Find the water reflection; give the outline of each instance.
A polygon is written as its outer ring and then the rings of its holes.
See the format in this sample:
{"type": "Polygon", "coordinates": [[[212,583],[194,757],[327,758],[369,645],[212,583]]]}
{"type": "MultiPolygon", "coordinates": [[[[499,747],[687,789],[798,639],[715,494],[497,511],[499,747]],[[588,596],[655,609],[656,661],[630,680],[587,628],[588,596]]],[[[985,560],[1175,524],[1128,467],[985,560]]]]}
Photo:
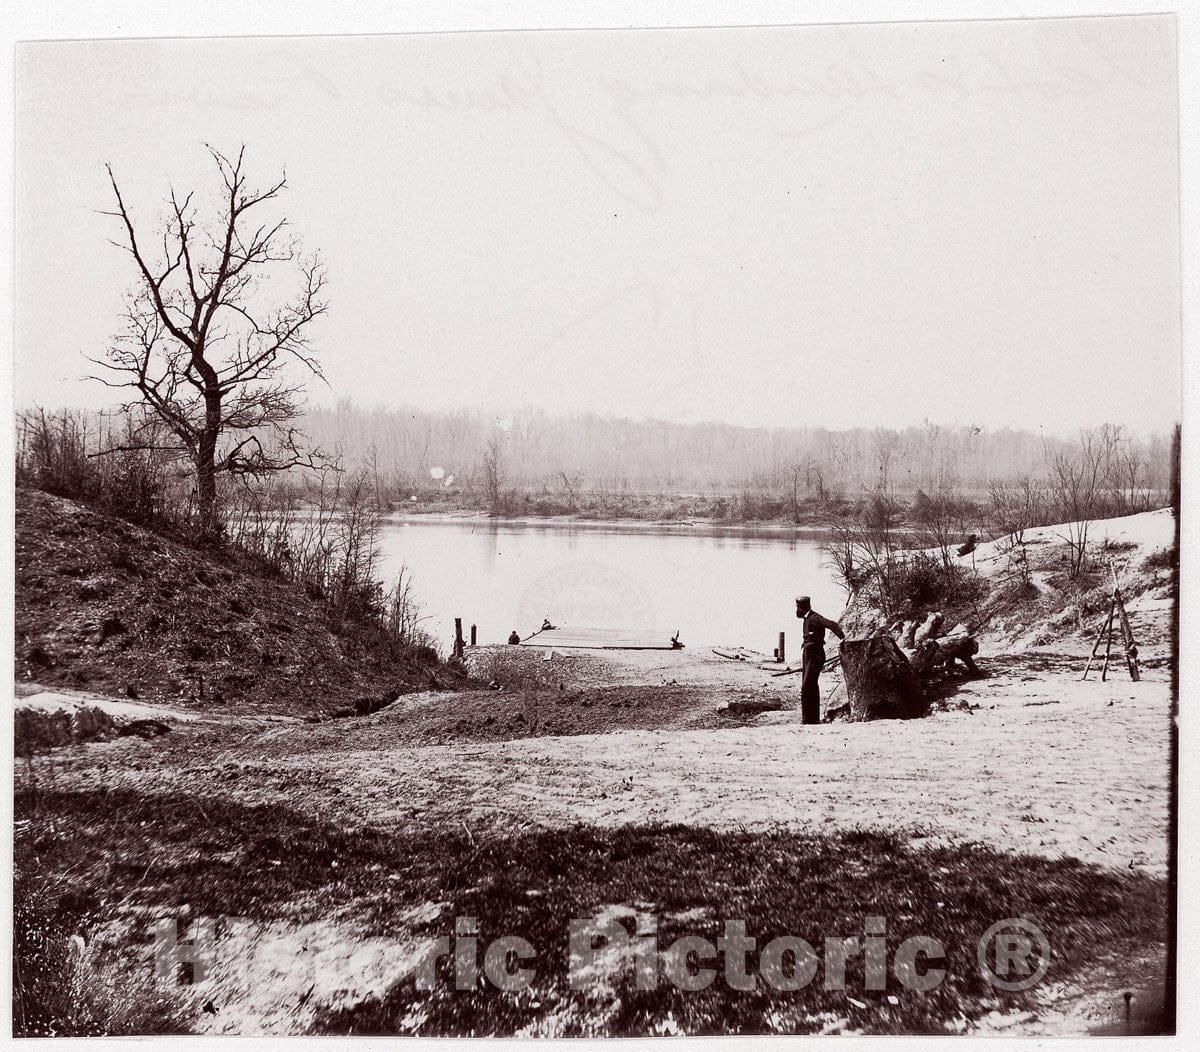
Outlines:
{"type": "Polygon", "coordinates": [[[796,632],[793,598],[798,593],[812,594],[817,609],[836,617],[845,599],[820,553],[819,545],[828,535],[819,531],[736,530],[709,527],[519,523],[478,520],[418,519],[386,523],[381,540],[384,574],[393,576],[403,563],[412,571],[415,589],[429,620],[426,627],[442,642],[450,637],[455,615],[479,626],[479,642],[503,642],[514,627],[524,636],[537,627],[545,616],[560,624],[679,630],[685,643],[694,646],[731,642],[770,652],[779,631],[796,632]]]}

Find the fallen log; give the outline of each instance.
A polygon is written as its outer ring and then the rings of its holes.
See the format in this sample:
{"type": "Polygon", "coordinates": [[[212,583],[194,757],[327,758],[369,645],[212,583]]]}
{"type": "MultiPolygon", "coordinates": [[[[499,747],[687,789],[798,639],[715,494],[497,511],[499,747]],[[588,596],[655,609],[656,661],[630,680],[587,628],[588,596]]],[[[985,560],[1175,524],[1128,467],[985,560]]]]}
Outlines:
{"type": "Polygon", "coordinates": [[[768,656],[762,653],[742,647],[722,646],[711,648],[711,652],[715,655],[730,660],[756,663],[769,661],[768,656]]]}
{"type": "MultiPolygon", "coordinates": [[[[826,660],[822,667],[822,672],[828,671],[836,667],[840,664],[841,658],[840,654],[836,654],[826,660]]],[[[803,665],[780,671],[772,672],[773,678],[801,673],[803,670],[803,665]]]]}
{"type": "Polygon", "coordinates": [[[782,699],[774,698],[769,699],[737,700],[726,703],[718,707],[717,712],[723,715],[736,715],[740,716],[755,715],[768,711],[778,711],[782,709],[782,699]]]}
{"type": "Polygon", "coordinates": [[[928,680],[939,671],[951,672],[956,670],[956,662],[961,661],[971,675],[982,677],[983,673],[974,662],[974,657],[979,651],[978,643],[972,636],[963,635],[924,641],[917,646],[910,661],[918,680],[923,682],[928,680]]]}

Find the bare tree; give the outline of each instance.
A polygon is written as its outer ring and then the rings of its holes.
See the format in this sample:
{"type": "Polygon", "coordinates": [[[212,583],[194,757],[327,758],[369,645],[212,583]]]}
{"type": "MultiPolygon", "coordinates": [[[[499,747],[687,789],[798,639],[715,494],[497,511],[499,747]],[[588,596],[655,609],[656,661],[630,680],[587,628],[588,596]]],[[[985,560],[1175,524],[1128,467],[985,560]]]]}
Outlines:
{"type": "Polygon", "coordinates": [[[579,493],[582,482],[582,473],[577,471],[570,474],[567,471],[563,470],[558,473],[568,496],[570,508],[575,511],[578,507],[579,493]]]}
{"type": "Polygon", "coordinates": [[[138,279],[126,311],[127,328],[98,363],[121,376],[119,381],[101,379],[109,386],[136,390],[134,402],[150,409],[136,443],[142,448],[173,449],[194,464],[201,533],[210,539],[218,534],[217,476],[258,477],[314,462],[293,423],[300,410],[301,385],[286,375],[290,365],[324,379],[309,342],[309,325],[326,311],[324,270],[317,257],[302,257],[297,243],[287,235],[287,219],[260,220],[264,207],[286,188],[285,176],[262,189],[251,187],[244,166],[244,146],[232,160],[210,146],[208,151],[223,182],[218,213],[207,222],[199,216],[190,192],[181,200],[172,190],[165,227],[152,238],[140,239],[111,167],[107,167],[117,208],[107,213],[122,220],[126,249],[137,264],[138,279]],[[280,284],[290,276],[297,286],[289,298],[280,284]]]}
{"type": "Polygon", "coordinates": [[[838,579],[844,588],[848,601],[855,597],[867,579],[867,575],[860,567],[857,560],[858,541],[856,527],[844,525],[834,526],[832,539],[821,544],[821,551],[829,561],[838,579]]]}
{"type": "Polygon", "coordinates": [[[1118,453],[1113,466],[1113,486],[1118,514],[1127,514],[1150,510],[1151,498],[1148,480],[1148,469],[1143,457],[1132,443],[1127,443],[1125,449],[1118,453]]]}
{"type": "Polygon", "coordinates": [[[1027,529],[1048,523],[1052,517],[1049,511],[1049,498],[1041,484],[1027,474],[1012,482],[993,480],[989,485],[989,526],[1002,537],[1007,537],[1011,547],[1018,547],[1024,543],[1024,534],[1027,529]]]}
{"type": "Polygon", "coordinates": [[[948,569],[952,564],[950,553],[952,547],[962,539],[965,530],[964,522],[967,509],[963,503],[951,494],[940,493],[931,498],[919,490],[914,508],[914,516],[921,529],[921,536],[929,547],[937,549],[944,567],[948,569]]]}
{"type": "Polygon", "coordinates": [[[1072,580],[1078,578],[1087,565],[1090,526],[1093,519],[1102,516],[1107,467],[1111,458],[1110,433],[1082,431],[1076,452],[1054,454],[1051,462],[1052,488],[1068,547],[1069,575],[1072,580]]]}
{"type": "Polygon", "coordinates": [[[428,619],[428,615],[422,614],[420,606],[413,590],[412,575],[406,566],[402,566],[399,573],[392,586],[386,594],[385,627],[394,639],[404,644],[429,644],[428,634],[421,628],[421,624],[428,619]]]}
{"type": "Polygon", "coordinates": [[[898,442],[896,434],[883,429],[875,429],[872,433],[873,456],[878,465],[878,475],[875,488],[876,493],[891,498],[892,468],[898,457],[898,442]]]}
{"type": "Polygon", "coordinates": [[[504,445],[503,436],[499,433],[495,433],[488,440],[482,458],[482,472],[484,492],[489,511],[493,515],[501,514],[504,510],[504,486],[506,479],[506,469],[504,461],[504,445]]]}
{"type": "Polygon", "coordinates": [[[801,476],[805,474],[805,463],[794,459],[787,470],[787,476],[789,487],[789,496],[792,521],[798,525],[801,520],[800,509],[800,494],[801,476]]]}
{"type": "Polygon", "coordinates": [[[805,478],[805,488],[811,490],[815,490],[816,499],[819,506],[824,507],[828,501],[828,494],[826,486],[825,468],[814,458],[809,458],[803,462],[805,478]]]}
{"type": "Polygon", "coordinates": [[[895,578],[902,564],[898,551],[900,539],[898,535],[899,510],[893,501],[878,495],[871,500],[860,520],[835,526],[833,540],[821,546],[850,597],[864,591],[871,603],[890,616],[899,600],[895,592],[895,578]]]}

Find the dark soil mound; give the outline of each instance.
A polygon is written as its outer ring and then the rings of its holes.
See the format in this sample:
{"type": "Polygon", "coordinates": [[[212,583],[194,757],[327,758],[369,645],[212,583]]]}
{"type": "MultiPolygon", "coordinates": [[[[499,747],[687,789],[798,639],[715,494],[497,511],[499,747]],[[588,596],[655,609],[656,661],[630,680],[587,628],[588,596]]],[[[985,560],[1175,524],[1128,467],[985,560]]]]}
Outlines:
{"type": "Polygon", "coordinates": [[[408,698],[364,719],[335,720],[319,728],[304,728],[304,746],[317,751],[328,748],[334,739],[347,750],[514,740],[531,737],[600,734],[632,729],[699,729],[730,726],[743,721],[720,715],[711,692],[682,686],[623,686],[560,691],[538,690],[505,691],[473,690],[408,698]]]}
{"type": "Polygon", "coordinates": [[[293,714],[325,713],[349,706],[365,712],[412,690],[450,685],[455,679],[444,667],[423,665],[372,624],[344,619],[298,585],[262,573],[251,560],[237,553],[198,548],[74,501],[23,488],[16,491],[15,679],[202,708],[293,714]]]}

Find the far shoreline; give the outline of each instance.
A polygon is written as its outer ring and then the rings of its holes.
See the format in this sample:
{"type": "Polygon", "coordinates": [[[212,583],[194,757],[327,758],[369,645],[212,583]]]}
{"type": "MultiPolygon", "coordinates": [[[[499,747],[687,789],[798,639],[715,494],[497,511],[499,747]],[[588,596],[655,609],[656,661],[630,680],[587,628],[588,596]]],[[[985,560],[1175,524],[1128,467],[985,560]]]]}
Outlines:
{"type": "Polygon", "coordinates": [[[823,525],[786,523],[775,520],[732,522],[703,518],[669,520],[622,517],[590,518],[572,514],[507,516],[463,509],[440,511],[390,511],[380,513],[384,522],[400,524],[464,524],[514,527],[574,528],[664,532],[674,530],[685,533],[710,530],[732,533],[775,533],[784,535],[811,536],[828,539],[840,523],[832,522],[823,525]]]}

